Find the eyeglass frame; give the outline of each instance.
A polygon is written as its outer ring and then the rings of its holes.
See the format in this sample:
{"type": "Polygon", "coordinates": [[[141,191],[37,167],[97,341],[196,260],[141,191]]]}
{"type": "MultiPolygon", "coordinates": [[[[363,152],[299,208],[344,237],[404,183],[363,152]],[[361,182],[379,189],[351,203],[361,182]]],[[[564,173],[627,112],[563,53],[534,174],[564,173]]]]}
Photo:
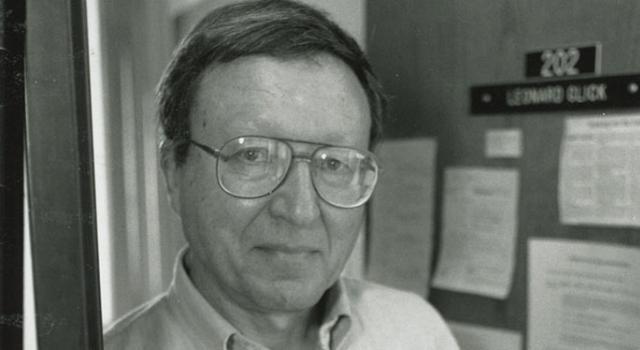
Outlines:
{"type": "Polygon", "coordinates": [[[268,196],[275,192],[284,183],[288,177],[293,163],[295,159],[311,164],[313,156],[320,150],[324,148],[342,148],[356,151],[373,160],[373,164],[375,167],[375,179],[373,183],[373,189],[366,199],[356,202],[357,204],[346,206],[336,204],[329,201],[321,194],[316,185],[313,176],[311,177],[314,190],[319,197],[325,202],[335,207],[345,209],[350,209],[359,207],[365,204],[371,197],[376,187],[380,171],[380,167],[374,153],[367,150],[363,150],[353,147],[327,144],[308,141],[284,138],[272,137],[261,135],[242,135],[230,139],[224,142],[220,148],[213,148],[192,139],[185,140],[186,142],[195,146],[216,159],[216,179],[219,187],[226,193],[234,198],[245,199],[256,199],[268,196]],[[226,145],[233,141],[245,137],[252,137],[268,139],[280,141],[287,145],[291,152],[291,158],[287,167],[286,173],[274,188],[263,195],[255,196],[241,196],[230,192],[221,182],[218,165],[222,150],[226,145]],[[310,154],[306,155],[296,154],[291,143],[299,143],[317,146],[310,154]]]}

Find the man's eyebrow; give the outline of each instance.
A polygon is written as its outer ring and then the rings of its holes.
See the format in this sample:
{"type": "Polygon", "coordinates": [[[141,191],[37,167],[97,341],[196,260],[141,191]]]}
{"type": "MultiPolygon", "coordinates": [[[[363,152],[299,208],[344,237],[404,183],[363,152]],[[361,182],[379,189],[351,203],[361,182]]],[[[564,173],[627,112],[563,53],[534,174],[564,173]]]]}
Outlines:
{"type": "Polygon", "coordinates": [[[348,140],[343,135],[336,133],[332,133],[327,135],[328,145],[333,145],[344,146],[344,142],[348,140]]]}
{"type": "Polygon", "coordinates": [[[298,141],[303,143],[307,143],[320,145],[327,146],[347,146],[345,143],[349,140],[345,136],[337,132],[325,134],[322,135],[322,140],[314,140],[316,141],[311,140],[307,141],[308,140],[291,140],[294,141],[298,141]]]}

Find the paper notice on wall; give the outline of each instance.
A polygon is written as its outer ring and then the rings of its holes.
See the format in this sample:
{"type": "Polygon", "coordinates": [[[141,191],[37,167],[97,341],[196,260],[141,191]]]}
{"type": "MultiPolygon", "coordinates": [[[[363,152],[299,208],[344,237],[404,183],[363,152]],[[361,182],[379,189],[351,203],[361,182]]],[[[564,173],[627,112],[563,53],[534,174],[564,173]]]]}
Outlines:
{"type": "Polygon", "coordinates": [[[522,336],[519,332],[503,329],[493,328],[474,325],[456,322],[448,321],[448,324],[461,350],[522,350],[522,336]]]}
{"type": "Polygon", "coordinates": [[[567,224],[583,224],[633,226],[640,226],[640,162],[640,115],[636,116],[611,116],[595,118],[567,118],[560,159],[559,190],[559,205],[561,222],[567,224]]]}
{"type": "Polygon", "coordinates": [[[508,294],[512,281],[514,264],[519,178],[518,171],[507,169],[472,168],[450,168],[445,171],[444,199],[442,219],[441,245],[439,252],[439,259],[433,282],[434,287],[498,298],[505,298],[508,294]]]}
{"type": "Polygon", "coordinates": [[[485,138],[485,156],[488,158],[519,158],[522,154],[522,131],[519,129],[492,129],[486,131],[485,138]]]}
{"type": "Polygon", "coordinates": [[[542,239],[532,239],[529,243],[529,259],[528,350],[599,350],[603,349],[636,350],[640,349],[640,249],[622,246],[574,241],[542,239]]]}
{"type": "Polygon", "coordinates": [[[372,203],[370,248],[368,279],[398,288],[412,291],[426,297],[429,277],[432,252],[434,187],[436,143],[433,139],[422,138],[406,140],[386,141],[380,145],[376,153],[382,167],[380,177],[372,203]]]}

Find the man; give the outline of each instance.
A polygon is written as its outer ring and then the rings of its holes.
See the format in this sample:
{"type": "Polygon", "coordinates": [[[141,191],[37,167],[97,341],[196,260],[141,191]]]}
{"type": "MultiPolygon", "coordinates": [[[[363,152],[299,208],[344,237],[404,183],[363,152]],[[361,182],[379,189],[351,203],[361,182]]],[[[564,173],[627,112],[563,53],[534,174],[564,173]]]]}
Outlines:
{"type": "Polygon", "coordinates": [[[370,148],[378,135],[384,107],[384,97],[364,55],[353,40],[319,11],[289,0],[267,0],[241,3],[215,10],[193,29],[176,53],[159,87],[160,103],[159,114],[166,140],[162,144],[163,166],[172,207],[180,215],[188,247],[178,256],[173,283],[167,293],[127,315],[105,334],[106,349],[458,349],[454,340],[437,312],[418,296],[363,282],[339,277],[365,219],[364,203],[370,198],[376,183],[378,167],[370,148]]]}

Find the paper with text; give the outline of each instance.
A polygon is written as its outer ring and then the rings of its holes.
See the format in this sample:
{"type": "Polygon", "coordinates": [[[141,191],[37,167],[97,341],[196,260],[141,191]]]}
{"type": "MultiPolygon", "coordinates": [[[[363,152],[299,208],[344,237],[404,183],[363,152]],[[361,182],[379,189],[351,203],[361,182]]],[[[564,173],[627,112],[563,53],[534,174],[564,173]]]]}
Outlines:
{"type": "Polygon", "coordinates": [[[519,129],[491,129],[486,131],[485,138],[485,156],[488,158],[518,158],[522,156],[522,131],[519,129]]]}
{"type": "Polygon", "coordinates": [[[528,350],[599,350],[603,349],[626,350],[640,350],[640,249],[616,245],[575,241],[544,239],[530,239],[529,244],[529,259],[528,350]]]}
{"type": "Polygon", "coordinates": [[[519,175],[516,170],[487,168],[450,168],[445,170],[444,200],[442,218],[442,230],[438,264],[433,282],[434,287],[462,292],[472,293],[495,298],[505,298],[508,294],[512,283],[515,255],[515,245],[517,225],[517,211],[519,180],[519,175]]]}
{"type": "Polygon", "coordinates": [[[609,116],[593,118],[567,118],[560,159],[559,192],[558,196],[561,222],[567,224],[584,224],[630,226],[640,226],[640,162],[640,116],[609,116]]]}

